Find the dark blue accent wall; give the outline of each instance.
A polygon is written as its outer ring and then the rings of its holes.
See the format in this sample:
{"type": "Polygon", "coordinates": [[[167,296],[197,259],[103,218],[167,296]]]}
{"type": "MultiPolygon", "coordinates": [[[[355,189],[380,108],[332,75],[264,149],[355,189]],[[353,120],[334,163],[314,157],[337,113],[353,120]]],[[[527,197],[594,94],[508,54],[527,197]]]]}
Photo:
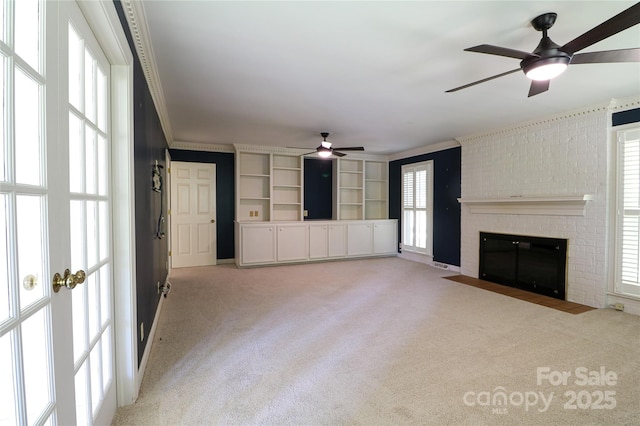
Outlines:
{"type": "Polygon", "coordinates": [[[455,266],[460,266],[461,210],[457,200],[461,195],[461,147],[450,149],[389,162],[389,218],[398,219],[399,228],[398,233],[399,239],[401,235],[401,199],[402,189],[401,169],[403,165],[433,160],[434,170],[433,221],[433,260],[455,266]]]}
{"type": "Polygon", "coordinates": [[[619,112],[612,114],[612,125],[617,126],[636,122],[640,122],[640,108],[633,109],[619,112]]]}
{"type": "Polygon", "coordinates": [[[166,181],[165,150],[168,146],[154,103],[143,73],[120,1],[114,0],[116,10],[134,56],[133,82],[134,120],[134,169],[135,191],[136,285],[136,292],[138,331],[143,323],[145,334],[142,342],[138,337],[138,363],[140,363],[147,344],[147,337],[152,326],[160,297],[157,293],[157,282],[164,283],[167,276],[168,246],[167,240],[158,238],[156,234],[159,217],[163,206],[165,213],[167,204],[166,191],[159,193],[152,190],[152,172],[155,162],[163,166],[162,173],[163,182],[166,181]]]}
{"type": "Polygon", "coordinates": [[[305,220],[322,219],[331,220],[333,212],[332,206],[333,198],[333,167],[334,161],[327,159],[318,159],[306,158],[304,161],[304,210],[308,210],[308,215],[305,220]]]}
{"type": "Polygon", "coordinates": [[[216,163],[216,207],[217,259],[234,259],[234,228],[235,206],[234,186],[235,176],[235,157],[233,153],[211,152],[171,149],[169,150],[172,161],[194,162],[205,163],[216,163]]]}

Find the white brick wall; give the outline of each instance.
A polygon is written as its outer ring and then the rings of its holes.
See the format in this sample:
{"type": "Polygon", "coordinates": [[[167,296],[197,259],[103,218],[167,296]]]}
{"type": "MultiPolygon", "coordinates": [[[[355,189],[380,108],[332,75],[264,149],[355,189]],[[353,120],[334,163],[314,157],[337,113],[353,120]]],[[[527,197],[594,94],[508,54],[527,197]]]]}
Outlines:
{"type": "Polygon", "coordinates": [[[551,196],[592,194],[594,198],[587,203],[584,216],[561,216],[486,214],[472,214],[466,206],[462,205],[461,228],[461,274],[477,277],[479,266],[479,231],[539,236],[568,239],[567,280],[567,300],[595,307],[604,307],[606,303],[607,281],[607,163],[610,132],[609,113],[606,106],[560,115],[543,121],[515,126],[488,134],[459,139],[462,146],[462,199],[491,199],[515,196],[551,196]]]}

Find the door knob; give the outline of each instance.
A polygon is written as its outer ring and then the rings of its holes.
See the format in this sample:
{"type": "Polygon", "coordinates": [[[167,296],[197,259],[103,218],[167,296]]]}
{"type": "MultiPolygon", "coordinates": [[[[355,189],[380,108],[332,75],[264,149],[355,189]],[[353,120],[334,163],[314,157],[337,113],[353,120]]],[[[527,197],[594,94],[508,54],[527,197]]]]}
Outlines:
{"type": "Polygon", "coordinates": [[[210,223],[211,221],[211,223],[215,223],[215,219],[211,219],[210,223]]]}
{"type": "Polygon", "coordinates": [[[33,290],[38,283],[38,279],[37,276],[30,274],[23,279],[23,285],[26,290],[33,290]]]}
{"type": "Polygon", "coordinates": [[[59,292],[61,287],[66,287],[71,290],[76,287],[76,285],[84,282],[86,277],[86,273],[82,270],[78,270],[75,274],[71,274],[69,269],[65,269],[63,276],[58,273],[55,273],[52,281],[53,289],[55,293],[59,292]]]}

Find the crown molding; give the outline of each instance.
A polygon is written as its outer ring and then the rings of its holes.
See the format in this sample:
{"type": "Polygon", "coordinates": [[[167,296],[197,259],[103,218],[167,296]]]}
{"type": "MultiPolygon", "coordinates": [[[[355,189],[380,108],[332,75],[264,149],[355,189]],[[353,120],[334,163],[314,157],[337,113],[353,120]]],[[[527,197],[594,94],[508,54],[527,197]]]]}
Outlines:
{"type": "Polygon", "coordinates": [[[227,144],[217,144],[199,143],[189,142],[173,141],[169,147],[170,149],[185,150],[199,151],[212,152],[235,153],[236,151],[233,145],[227,144]]]}
{"type": "MultiPolygon", "coordinates": [[[[303,156],[306,158],[321,158],[315,152],[314,148],[307,149],[280,147],[244,144],[234,144],[236,152],[268,153],[287,155],[298,155],[303,156]]],[[[366,160],[385,161],[389,160],[387,155],[369,154],[358,151],[348,153],[348,159],[357,159],[366,160]]],[[[330,160],[339,158],[343,158],[334,156],[327,158],[330,160]]]]}
{"type": "Polygon", "coordinates": [[[121,0],[126,19],[128,24],[139,60],[150,92],[156,108],[165,137],[170,144],[173,139],[168,112],[167,112],[165,99],[153,51],[151,40],[144,9],[144,1],[134,0],[121,0]]]}
{"type": "Polygon", "coordinates": [[[454,148],[460,147],[460,143],[455,140],[449,140],[429,145],[389,155],[389,161],[393,161],[417,156],[422,155],[454,148]]]}
{"type": "Polygon", "coordinates": [[[622,99],[614,99],[611,101],[610,108],[612,110],[618,111],[639,108],[640,106],[640,97],[638,96],[631,97],[622,99]]]}
{"type": "Polygon", "coordinates": [[[467,143],[486,138],[511,133],[520,130],[556,122],[600,112],[609,112],[615,100],[611,100],[589,106],[556,114],[545,118],[534,120],[513,125],[497,129],[483,133],[474,134],[455,138],[461,145],[467,143]]]}

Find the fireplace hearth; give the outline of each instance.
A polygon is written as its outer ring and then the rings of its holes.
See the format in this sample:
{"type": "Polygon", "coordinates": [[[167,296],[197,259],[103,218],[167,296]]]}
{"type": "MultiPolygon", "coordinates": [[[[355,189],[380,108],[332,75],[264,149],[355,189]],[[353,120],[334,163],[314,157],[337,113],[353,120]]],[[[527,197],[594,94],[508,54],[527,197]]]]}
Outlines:
{"type": "Polygon", "coordinates": [[[526,290],[564,300],[566,292],[566,260],[567,240],[563,239],[516,235],[501,234],[480,232],[480,264],[479,277],[484,280],[526,290]]]}

